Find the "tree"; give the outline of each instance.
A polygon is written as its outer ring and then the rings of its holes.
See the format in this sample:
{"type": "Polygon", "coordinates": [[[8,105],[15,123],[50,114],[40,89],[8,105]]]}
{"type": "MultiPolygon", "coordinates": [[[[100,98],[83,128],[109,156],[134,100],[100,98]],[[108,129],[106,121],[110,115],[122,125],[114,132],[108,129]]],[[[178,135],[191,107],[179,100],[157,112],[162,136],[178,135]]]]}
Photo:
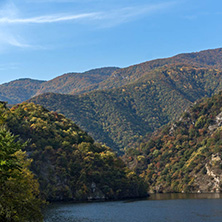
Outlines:
{"type": "Polygon", "coordinates": [[[42,221],[41,206],[44,202],[38,197],[39,193],[39,186],[37,181],[34,176],[29,169],[30,164],[31,160],[27,158],[26,152],[22,152],[22,148],[27,144],[23,144],[19,141],[16,141],[17,137],[13,135],[3,127],[0,130],[0,221],[20,222],[27,221],[42,221]]]}

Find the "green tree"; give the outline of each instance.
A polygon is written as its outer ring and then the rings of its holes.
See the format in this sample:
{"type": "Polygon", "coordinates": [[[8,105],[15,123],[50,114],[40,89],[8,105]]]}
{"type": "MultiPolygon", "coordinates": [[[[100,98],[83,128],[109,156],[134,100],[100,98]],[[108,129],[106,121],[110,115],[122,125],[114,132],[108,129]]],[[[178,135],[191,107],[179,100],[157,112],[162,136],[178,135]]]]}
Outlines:
{"type": "Polygon", "coordinates": [[[1,128],[0,131],[0,221],[20,222],[27,221],[42,221],[41,206],[43,202],[38,198],[39,192],[39,186],[37,181],[34,177],[29,168],[31,161],[30,159],[27,159],[26,153],[21,151],[21,149],[25,144],[20,143],[17,138],[4,128],[1,128]]]}

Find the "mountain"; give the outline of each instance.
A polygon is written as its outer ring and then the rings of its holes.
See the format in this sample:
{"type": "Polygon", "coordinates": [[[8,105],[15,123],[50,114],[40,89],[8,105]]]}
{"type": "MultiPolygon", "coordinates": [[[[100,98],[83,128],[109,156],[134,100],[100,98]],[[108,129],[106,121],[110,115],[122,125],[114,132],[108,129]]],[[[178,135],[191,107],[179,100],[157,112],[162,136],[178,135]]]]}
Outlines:
{"type": "Polygon", "coordinates": [[[210,96],[222,89],[221,86],[221,67],[222,49],[215,49],[213,50],[207,50],[196,53],[181,54],[170,58],[154,60],[125,68],[121,69],[115,68],[105,68],[93,70],[80,74],[66,74],[44,83],[37,89],[35,95],[39,95],[31,100],[29,100],[45,106],[51,110],[61,112],[69,117],[98,141],[105,143],[109,146],[118,151],[123,148],[132,147],[137,140],[172,120],[176,119],[184,109],[185,109],[193,102],[205,96],[210,96]],[[74,96],[52,94],[40,94],[49,91],[60,93],[67,93],[74,96]],[[78,96],[72,94],[80,94],[78,96]]]}
{"type": "Polygon", "coordinates": [[[35,95],[37,91],[44,82],[44,81],[28,79],[29,78],[24,78],[26,79],[21,79],[13,81],[0,85],[0,100],[5,101],[6,101],[11,104],[19,103],[29,99],[35,95]]]}
{"type": "Polygon", "coordinates": [[[115,155],[110,148],[97,143],[85,132],[70,120],[66,118],[62,115],[55,112],[50,112],[43,107],[32,103],[24,103],[15,106],[10,109],[6,108],[4,103],[0,105],[0,112],[1,128],[3,121],[8,130],[17,136],[17,140],[27,141],[27,145],[24,149],[32,161],[31,169],[36,176],[40,184],[40,191],[42,196],[46,199],[51,201],[72,200],[111,199],[117,199],[146,196],[147,192],[147,187],[143,180],[142,180],[126,167],[122,160],[115,155]]]}
{"type": "Polygon", "coordinates": [[[107,89],[116,88],[133,82],[146,75],[151,71],[166,65],[185,64],[192,66],[203,68],[216,69],[222,69],[222,63],[221,65],[222,57],[222,47],[217,49],[207,50],[199,52],[193,53],[185,53],[181,54],[168,58],[162,59],[158,59],[131,66],[129,67],[120,69],[115,72],[107,79],[97,84],[88,87],[84,92],[88,92],[94,90],[103,89],[107,89]]]}
{"type": "Polygon", "coordinates": [[[30,92],[26,90],[27,84],[31,86],[30,83],[34,80],[29,80],[29,84],[22,80],[13,81],[9,83],[0,85],[0,99],[6,101],[10,103],[19,103],[28,99],[32,97],[43,93],[50,92],[66,94],[80,94],[89,92],[95,90],[101,90],[115,88],[128,84],[132,83],[136,81],[143,76],[146,76],[149,72],[159,68],[167,65],[171,65],[184,64],[201,68],[216,69],[222,69],[221,61],[222,57],[222,47],[217,49],[207,50],[199,52],[193,53],[187,53],[181,54],[168,58],[162,59],[158,59],[146,62],[128,67],[124,68],[109,67],[91,70],[83,73],[71,73],[65,74],[49,81],[41,82],[36,87],[36,82],[33,82],[33,86],[30,92]],[[20,83],[14,90],[14,82],[20,83]]]}
{"type": "Polygon", "coordinates": [[[203,99],[196,103],[184,113],[182,115],[179,120],[168,125],[155,133],[149,141],[143,141],[139,148],[135,149],[130,149],[125,159],[131,167],[149,183],[150,192],[222,192],[222,144],[221,140],[222,134],[222,91],[219,94],[212,97],[203,99]]]}
{"type": "Polygon", "coordinates": [[[83,91],[88,87],[98,83],[105,80],[110,77],[110,75],[114,72],[120,68],[114,67],[104,67],[106,68],[95,69],[82,73],[68,73],[46,82],[42,84],[40,89],[36,92],[36,96],[37,95],[48,92],[52,92],[66,94],[78,94],[83,91]]]}
{"type": "Polygon", "coordinates": [[[47,107],[47,109],[62,113],[71,119],[90,134],[97,141],[104,143],[118,151],[124,148],[132,147],[137,140],[142,137],[169,122],[176,119],[180,114],[196,100],[206,96],[210,96],[222,90],[222,71],[215,69],[203,68],[187,65],[177,65],[166,65],[151,71],[132,83],[114,89],[94,91],[89,93],[78,95],[66,95],[49,93],[40,95],[31,99],[30,101],[47,107]]]}
{"type": "Polygon", "coordinates": [[[70,73],[62,75],[56,78],[49,81],[44,81],[28,79],[21,79],[13,81],[0,85],[0,100],[6,101],[10,104],[20,103],[29,99],[36,95],[47,92],[64,93],[68,94],[70,93],[77,94],[89,86],[93,85],[108,78],[114,71],[119,69],[115,67],[107,67],[105,68],[95,69],[82,73],[70,73]]]}

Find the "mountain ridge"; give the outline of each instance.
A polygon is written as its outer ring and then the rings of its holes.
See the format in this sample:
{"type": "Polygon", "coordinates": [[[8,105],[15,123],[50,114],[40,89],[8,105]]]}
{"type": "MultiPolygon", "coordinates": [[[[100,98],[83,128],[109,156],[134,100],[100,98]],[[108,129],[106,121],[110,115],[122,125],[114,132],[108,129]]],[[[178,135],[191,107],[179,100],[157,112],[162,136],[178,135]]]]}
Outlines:
{"type": "Polygon", "coordinates": [[[221,70],[222,66],[220,62],[222,59],[222,48],[215,49],[205,50],[199,52],[187,53],[183,53],[167,58],[155,59],[150,61],[144,62],[124,68],[123,68],[116,72],[111,75],[111,77],[95,86],[87,91],[91,91],[97,89],[106,89],[115,87],[119,87],[121,86],[137,80],[148,72],[165,65],[172,64],[185,64],[194,65],[199,67],[212,68],[216,69],[217,68],[221,70]],[[113,87],[113,82],[118,83],[113,87]]]}
{"type": "Polygon", "coordinates": [[[116,150],[118,150],[132,146],[136,140],[148,133],[152,132],[156,129],[169,122],[176,119],[179,115],[195,101],[205,96],[210,96],[222,89],[222,81],[217,81],[222,78],[222,71],[217,70],[184,65],[168,65],[154,70],[132,83],[118,88],[94,91],[78,95],[71,95],[53,94],[49,93],[40,95],[28,101],[43,105],[49,109],[62,113],[70,118],[79,125],[98,141],[106,144],[116,150]]]}
{"type": "MultiPolygon", "coordinates": [[[[221,69],[222,49],[218,49],[201,51],[202,52],[181,54],[169,58],[150,61],[122,69],[118,68],[107,68],[92,70],[93,74],[105,77],[97,82],[93,81],[83,80],[83,85],[79,80],[71,82],[69,79],[64,80],[62,77],[56,77],[62,81],[57,81],[57,85],[53,84],[46,90],[47,86],[44,90],[49,91],[50,87],[63,89],[65,93],[69,92],[73,94],[72,84],[80,85],[76,87],[75,95],[57,94],[41,94],[37,97],[33,97],[30,101],[43,105],[49,109],[63,113],[74,121],[98,141],[104,143],[118,151],[125,148],[133,146],[137,139],[152,132],[163,125],[177,118],[181,112],[195,101],[205,96],[211,96],[222,89],[222,73],[221,69]],[[102,74],[107,71],[107,75],[102,74]]],[[[67,74],[63,77],[69,78],[71,74],[67,74]]]]}
{"type": "Polygon", "coordinates": [[[82,88],[89,86],[87,85],[92,85],[109,77],[111,73],[118,69],[118,67],[106,67],[102,68],[93,69],[82,73],[67,73],[56,77],[51,80],[47,81],[38,80],[27,78],[23,78],[19,79],[6,83],[0,85],[0,100],[6,101],[11,104],[20,103],[42,93],[50,91],[50,92],[63,93],[70,93],[75,91],[75,95],[79,93],[78,90],[82,88]]]}
{"type": "Polygon", "coordinates": [[[47,92],[53,92],[65,94],[72,94],[70,93],[78,94],[78,91],[81,91],[81,89],[99,82],[102,81],[107,78],[114,72],[120,68],[116,67],[102,67],[104,68],[99,68],[80,73],[70,73],[64,74],[46,82],[42,84],[42,87],[37,91],[35,96],[47,92]]]}
{"type": "Polygon", "coordinates": [[[36,80],[28,78],[20,78],[22,79],[15,80],[8,83],[3,83],[5,84],[0,85],[0,100],[5,101],[6,101],[11,104],[19,103],[24,101],[30,98],[35,95],[36,92],[42,83],[46,82],[42,80],[36,80]]]}
{"type": "MultiPolygon", "coordinates": [[[[24,85],[15,92],[11,88],[9,89],[5,88],[5,84],[0,85],[0,99],[3,98],[10,103],[18,103],[26,100],[32,97],[46,92],[50,92],[70,94],[80,94],[95,90],[99,90],[115,88],[131,83],[137,80],[141,77],[145,75],[149,72],[157,68],[162,67],[165,65],[174,64],[186,64],[193,65],[199,67],[203,67],[211,69],[221,69],[222,67],[221,63],[222,57],[222,48],[213,49],[205,50],[199,52],[187,53],[183,53],[167,58],[156,59],[127,67],[123,68],[111,67],[107,67],[94,69],[81,73],[68,73],[58,76],[51,80],[47,81],[40,86],[36,91],[31,93],[23,92],[24,85]],[[68,75],[72,75],[72,74],[80,76],[75,79],[69,78],[66,82],[63,78],[68,75]],[[89,75],[85,80],[83,77],[83,75],[89,75]],[[5,90],[9,92],[7,96],[4,93],[5,90]],[[93,73],[95,71],[98,73],[93,73]],[[94,76],[96,78],[91,78],[94,76]],[[59,86],[57,89],[57,84],[59,86]]],[[[10,83],[5,83],[10,85],[10,83]]]]}

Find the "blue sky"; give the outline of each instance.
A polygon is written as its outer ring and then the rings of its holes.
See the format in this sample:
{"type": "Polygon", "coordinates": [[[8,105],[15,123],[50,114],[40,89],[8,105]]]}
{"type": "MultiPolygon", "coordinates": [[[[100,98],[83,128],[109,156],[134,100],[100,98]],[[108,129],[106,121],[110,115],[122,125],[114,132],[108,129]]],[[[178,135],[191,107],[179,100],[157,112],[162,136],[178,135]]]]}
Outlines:
{"type": "Polygon", "coordinates": [[[68,72],[78,72],[100,67],[113,66],[124,67],[157,58],[169,57],[179,53],[200,51],[206,49],[222,47],[222,0],[216,0],[112,0],[0,0],[0,7],[0,84],[19,78],[29,78],[47,80],[68,72]]]}

